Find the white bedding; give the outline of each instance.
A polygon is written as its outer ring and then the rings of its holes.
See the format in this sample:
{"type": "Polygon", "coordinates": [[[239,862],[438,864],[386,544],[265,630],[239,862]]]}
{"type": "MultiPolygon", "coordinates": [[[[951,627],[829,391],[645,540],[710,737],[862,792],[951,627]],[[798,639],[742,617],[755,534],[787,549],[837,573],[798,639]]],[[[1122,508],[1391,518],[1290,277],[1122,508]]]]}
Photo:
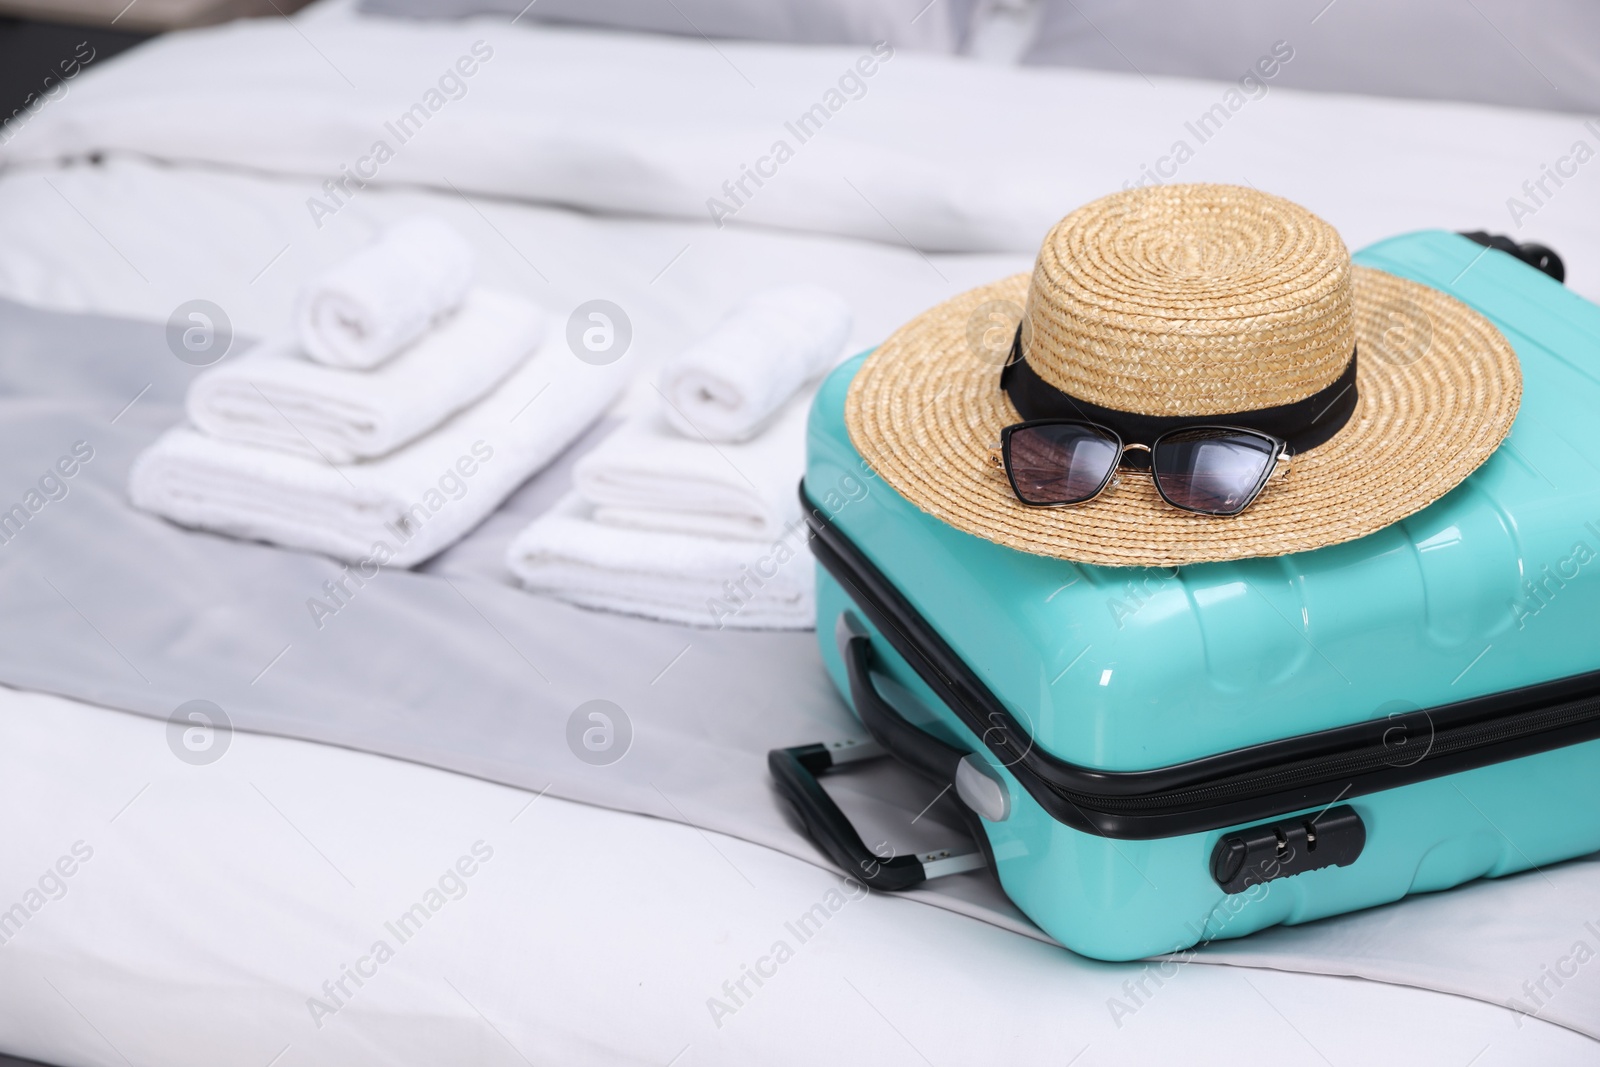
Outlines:
{"type": "MultiPolygon", "coordinates": [[[[223,762],[199,769],[172,759],[159,724],[56,699],[0,691],[0,810],[9,812],[0,895],[4,908],[78,839],[96,848],[67,891],[0,949],[0,1048],[65,1063],[389,1063],[492,1063],[1063,1062],[1197,1062],[1236,1063],[1242,1050],[1270,1048],[1278,1062],[1593,1063],[1589,1039],[1467,999],[1344,979],[1190,966],[1118,1027],[1107,1002],[1139,969],[1102,966],[918,904],[878,897],[855,902],[718,1030],[705,1004],[838,880],[798,860],[680,826],[541,798],[512,822],[527,793],[318,745],[242,736],[223,762]],[[462,897],[317,1030],[305,1003],[479,838],[496,848],[462,897]]],[[[641,367],[667,356],[757,288],[819,281],[851,297],[860,348],[940,297],[1028,266],[1042,227],[1075,204],[1140,178],[1225,87],[1080,72],[1016,70],[897,54],[719,228],[705,205],[837,82],[858,51],[640,38],[478,21],[435,28],[357,18],[342,4],[314,9],[295,26],[279,19],[162,39],[79,77],[0,152],[0,294],[44,306],[163,320],[184,300],[213,299],[247,335],[284,330],[299,280],[363,244],[384,223],[424,208],[453,222],[475,243],[484,284],[523,292],[562,315],[586,299],[612,299],[630,316],[641,367]],[[495,53],[359,195],[317,226],[306,203],[480,38],[495,53]]],[[[1351,246],[1425,226],[1497,230],[1557,247],[1579,292],[1600,297],[1600,178],[1582,171],[1515,229],[1505,201],[1580,138],[1600,140],[1572,116],[1272,92],[1246,105],[1181,168],[1182,180],[1246,181],[1304,202],[1337,224],[1351,246]]]]}
{"type": "MultiPolygon", "coordinates": [[[[856,50],[640,37],[478,20],[430,25],[357,17],[341,2],[300,21],[269,20],[165,37],[82,75],[0,149],[0,227],[29,237],[2,250],[0,291],[82,307],[108,298],[163,318],[175,304],[166,288],[214,289],[242,307],[279,307],[277,289],[366,240],[386,189],[421,186],[445,194],[504,271],[536,292],[565,296],[572,287],[669,291],[700,329],[747,290],[744,272],[778,273],[795,253],[845,271],[875,257],[817,236],[796,243],[752,225],[859,238],[900,250],[939,280],[931,252],[1008,251],[1027,264],[1045,227],[1072,207],[1161,170],[1173,180],[1246,182],[1301,202],[1335,223],[1351,247],[1426,226],[1497,231],[1550,244],[1567,256],[1573,288],[1600,297],[1600,180],[1570,160],[1577,140],[1600,147],[1600,134],[1572,115],[1276,90],[1248,100],[1202,143],[1190,126],[1231,90],[1226,84],[1081,71],[1016,69],[906,53],[880,63],[859,99],[828,97],[856,50]],[[481,41],[494,55],[403,144],[388,128],[481,41]],[[60,167],[105,152],[199,165],[160,168],[184,190],[151,203],[155,217],[140,217],[145,194],[123,168],[60,167]],[[213,169],[306,177],[268,208],[233,205],[201,176],[213,169]],[[307,205],[336,199],[321,188],[369,155],[379,139],[395,150],[369,186],[328,215],[307,205]],[[539,211],[535,231],[495,233],[507,216],[457,194],[570,206],[580,211],[539,211]],[[746,178],[740,207],[726,190],[784,140],[794,154],[758,186],[746,178]],[[789,126],[824,98],[840,106],[803,144],[789,126]],[[1565,157],[1576,175],[1531,194],[1522,187],[1565,157]],[[639,216],[680,220],[690,228],[637,225],[639,216]],[[708,200],[738,208],[714,226],[708,200]],[[1181,139],[1191,154],[1180,167],[1173,150],[1181,139]]],[[[875,340],[903,316],[901,306],[879,308],[877,285],[857,286],[859,336],[875,340]]]]}
{"type": "Polygon", "coordinates": [[[78,842],[92,852],[48,904],[0,948],[0,1048],[62,1064],[180,1067],[404,1064],[704,1065],[1188,1063],[1223,1067],[1261,1056],[1279,1064],[1557,1065],[1594,1063],[1596,1043],[1575,1033],[1466,998],[1356,980],[1229,967],[1184,966],[1157,986],[1142,965],[1105,965],[936,909],[882,895],[846,899],[804,944],[785,927],[843,885],[837,875],[767,849],[667,822],[604,811],[374,756],[284,739],[237,734],[224,759],[198,768],[173,759],[161,722],[48,697],[0,690],[0,809],[29,815],[8,821],[0,902],[7,907],[78,842]],[[492,852],[403,944],[387,928],[479,842],[492,852]],[[715,1021],[708,1004],[782,939],[795,951],[742,1005],[715,1021]],[[371,973],[318,1028],[306,1001],[357,964],[371,973]],[[1110,1006],[1132,1002],[1122,983],[1143,981],[1149,995],[1131,1016],[1110,1006]],[[393,959],[361,963],[379,938],[393,946],[393,959]]]}

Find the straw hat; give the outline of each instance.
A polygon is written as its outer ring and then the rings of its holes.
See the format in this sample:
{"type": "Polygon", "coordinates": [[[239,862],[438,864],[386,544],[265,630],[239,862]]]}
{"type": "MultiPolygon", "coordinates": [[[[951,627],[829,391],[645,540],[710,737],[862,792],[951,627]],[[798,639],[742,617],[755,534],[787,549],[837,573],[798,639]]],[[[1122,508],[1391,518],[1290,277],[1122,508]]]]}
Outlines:
{"type": "Polygon", "coordinates": [[[1032,276],[1019,275],[964,293],[906,323],[868,358],[850,386],[844,416],[853,445],[888,484],[919,508],[966,532],[1028,553],[1111,566],[1168,566],[1301,552],[1358,538],[1406,517],[1440,498],[1488,458],[1509,432],[1521,398],[1521,373],[1515,354],[1495,326],[1464,304],[1424,285],[1353,264],[1335,229],[1302,207],[1246,187],[1175,184],[1114,194],[1072,212],[1045,237],[1032,276]],[[1185,513],[1162,503],[1147,473],[1126,470],[1116,488],[1077,508],[1029,508],[1016,499],[1003,473],[987,462],[1004,426],[1022,421],[999,381],[1019,323],[1021,352],[1036,378],[1080,403],[1131,414],[1227,424],[1226,416],[1299,403],[1343,420],[1331,437],[1294,455],[1288,478],[1273,478],[1252,506],[1232,518],[1185,513]]]}

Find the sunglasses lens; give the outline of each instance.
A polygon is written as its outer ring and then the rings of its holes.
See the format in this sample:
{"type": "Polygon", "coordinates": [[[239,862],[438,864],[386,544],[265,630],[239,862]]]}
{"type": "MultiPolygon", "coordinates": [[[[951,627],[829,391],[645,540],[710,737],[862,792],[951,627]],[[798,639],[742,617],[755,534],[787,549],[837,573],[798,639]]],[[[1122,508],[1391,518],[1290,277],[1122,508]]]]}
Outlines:
{"type": "Polygon", "coordinates": [[[1163,496],[1176,507],[1204,514],[1231,515],[1239,513],[1254,500],[1276,460],[1276,444],[1267,438],[1247,432],[1217,428],[1198,428],[1167,434],[1156,446],[1152,459],[1155,480],[1163,496]]]}
{"type": "Polygon", "coordinates": [[[1120,449],[1117,443],[1095,428],[1079,424],[1049,424],[1012,430],[1008,438],[1009,468],[1016,494],[1025,503],[1036,505],[1054,505],[1079,503],[1094,497],[1109,478],[1119,459],[1120,449]]]}

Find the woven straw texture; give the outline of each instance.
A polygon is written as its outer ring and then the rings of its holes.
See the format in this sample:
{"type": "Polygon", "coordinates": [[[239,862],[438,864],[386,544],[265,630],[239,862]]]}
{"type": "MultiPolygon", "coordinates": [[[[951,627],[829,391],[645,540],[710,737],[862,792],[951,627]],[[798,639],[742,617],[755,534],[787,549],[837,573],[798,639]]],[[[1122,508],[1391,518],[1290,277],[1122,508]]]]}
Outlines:
{"type": "Polygon", "coordinates": [[[1137,190],[1102,198],[1072,213],[1052,230],[1041,248],[1030,290],[1024,333],[1030,364],[1047,382],[1074,395],[1117,410],[1168,416],[1209,415],[1295,402],[1327,387],[1346,368],[1354,341],[1349,254],[1334,228],[1294,203],[1247,188],[1216,185],[1187,185],[1137,190]]]}
{"type": "MultiPolygon", "coordinates": [[[[1276,218],[1258,235],[1236,221],[1226,224],[1243,234],[1231,252],[1200,251],[1200,261],[1226,265],[1221,280],[1257,278],[1254,289],[1241,284],[1231,298],[1192,282],[1190,304],[1205,315],[1172,314],[1167,334],[1147,326],[1162,317],[1161,286],[1134,272],[1146,256],[1182,268],[1197,261],[1158,257],[1182,242],[1151,237],[1136,258],[1115,240],[1095,272],[1082,266],[1062,232],[1079,212],[1052,231],[1033,277],[1020,275],[970,291],[926,312],[897,331],[865,362],[849,390],[844,417],[854,446],[887,482],[919,508],[961,530],[1025,552],[1103,566],[1171,566],[1301,552],[1358,538],[1407,517],[1444,495],[1487,459],[1509,432],[1522,396],[1520,368],[1510,345],[1486,319],[1451,297],[1409,280],[1351,265],[1339,239],[1322,224],[1310,228],[1276,218]],[[1068,508],[1028,508],[1016,500],[1004,475],[986,461],[1004,426],[1020,419],[997,384],[1006,346],[1026,307],[1033,336],[1054,336],[1053,368],[1080,396],[1113,406],[1165,414],[1240,410],[1298,399],[1327,384],[1344,367],[1352,341],[1359,346],[1358,405],[1335,438],[1294,458],[1290,475],[1274,477],[1254,504],[1239,516],[1220,518],[1184,513],[1161,502],[1147,473],[1123,470],[1119,483],[1089,504],[1068,508]],[[1253,339],[1261,366],[1245,363],[1224,374],[1170,338],[1197,335],[1203,352],[1220,336],[1253,339]],[[1186,382],[1182,389],[1146,388],[1147,379],[1124,372],[1109,339],[1123,329],[1149,336],[1128,354],[1186,382]],[[1304,324],[1302,357],[1258,329],[1247,313],[1228,316],[1223,308],[1255,308],[1278,329],[1304,324]],[[1261,273],[1260,259],[1306,265],[1290,279],[1261,273]],[[1124,282],[1107,297],[1082,280],[1118,277],[1124,282]],[[1097,308],[1085,325],[1065,322],[1067,308],[1097,308]],[[1238,377],[1257,383],[1247,394],[1234,391],[1238,377]],[[1341,328],[1335,311],[1342,299],[1350,309],[1341,328]],[[1296,360],[1319,369],[1296,377],[1296,360]],[[1115,398],[1144,397],[1138,409],[1115,398]],[[1066,346],[1079,337],[1092,339],[1076,350],[1066,346]],[[1320,248],[1323,260],[1299,249],[1320,248]]],[[[1223,187],[1234,210],[1246,191],[1223,187]]],[[[1162,223],[1140,216],[1141,231],[1153,233],[1162,223]]]]}

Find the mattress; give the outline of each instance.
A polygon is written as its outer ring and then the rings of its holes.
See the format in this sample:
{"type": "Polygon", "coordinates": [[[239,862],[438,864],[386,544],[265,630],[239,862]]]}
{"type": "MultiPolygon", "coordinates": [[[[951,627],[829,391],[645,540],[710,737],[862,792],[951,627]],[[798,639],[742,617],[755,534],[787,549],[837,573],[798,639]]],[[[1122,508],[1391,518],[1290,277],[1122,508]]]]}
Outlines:
{"type": "MultiPolygon", "coordinates": [[[[483,1063],[1138,1062],[1237,1062],[1241,1040],[1266,1041],[1288,1062],[1593,1062],[1589,1037],[1479,1000],[1365,980],[1251,967],[1097,964],[967,918],[879,894],[856,899],[828,869],[715,832],[567,801],[336,747],[240,733],[226,760],[200,768],[173,759],[161,723],[49,695],[0,690],[0,793],[8,819],[3,909],[55,870],[44,905],[0,944],[0,1049],[57,1063],[483,1063]]],[[[443,28],[383,22],[325,3],[302,17],[171,36],[83,75],[0,151],[0,294],[40,306],[163,321],[185,299],[213,299],[247,336],[284,330],[298,280],[363,244],[383,223],[424,209],[457,224],[477,247],[485,280],[563,309],[598,296],[618,302],[632,318],[641,372],[707,328],[749,291],[784,281],[820,281],[852,296],[861,348],[942,297],[1030,266],[1034,241],[1052,217],[1093,196],[1139,180],[1223,91],[1211,83],[982,66],[944,57],[896,56],[767,185],[726,193],[858,57],[853,50],[774,46],[706,43],[472,21],[443,28]],[[372,183],[336,202],[326,187],[479,39],[495,56],[372,183]],[[738,209],[718,220],[710,199],[738,209]]],[[[1600,297],[1600,193],[1574,181],[1515,226],[1505,200],[1588,131],[1571,116],[1275,91],[1248,106],[1184,165],[1182,179],[1249,182],[1304,202],[1336,223],[1350,246],[1421,226],[1499,230],[1557,247],[1579,292],[1600,297]]],[[[1507,976],[1506,998],[1538,974],[1507,976]]]]}

